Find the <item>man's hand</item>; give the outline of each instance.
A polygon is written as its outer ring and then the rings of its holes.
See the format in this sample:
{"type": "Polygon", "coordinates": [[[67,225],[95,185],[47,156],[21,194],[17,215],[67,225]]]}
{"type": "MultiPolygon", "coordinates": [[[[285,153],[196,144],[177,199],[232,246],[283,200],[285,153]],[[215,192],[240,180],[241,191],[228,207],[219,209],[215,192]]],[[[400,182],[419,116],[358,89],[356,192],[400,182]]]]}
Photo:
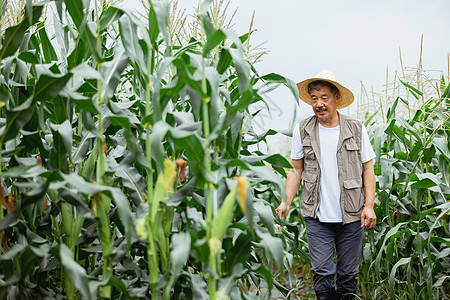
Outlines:
{"type": "Polygon", "coordinates": [[[364,227],[366,231],[367,230],[370,230],[374,228],[376,224],[376,215],[373,208],[371,207],[364,207],[363,211],[361,215],[361,227],[364,227]]]}
{"type": "Polygon", "coordinates": [[[290,207],[286,205],[286,204],[283,200],[280,205],[276,208],[276,212],[280,218],[280,219],[284,219],[288,214],[290,209],[290,207]]]}

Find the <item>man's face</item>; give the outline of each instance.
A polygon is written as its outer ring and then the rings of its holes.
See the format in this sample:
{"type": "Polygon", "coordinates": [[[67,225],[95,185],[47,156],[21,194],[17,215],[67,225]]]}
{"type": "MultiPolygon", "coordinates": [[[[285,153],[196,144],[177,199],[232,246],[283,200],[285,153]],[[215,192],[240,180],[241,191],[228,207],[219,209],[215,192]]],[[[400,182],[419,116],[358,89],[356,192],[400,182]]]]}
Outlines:
{"type": "Polygon", "coordinates": [[[310,93],[311,99],[311,104],[315,114],[319,119],[320,121],[325,122],[329,121],[332,116],[336,113],[336,106],[339,99],[339,93],[333,94],[329,86],[324,86],[318,90],[312,89],[310,93]]]}

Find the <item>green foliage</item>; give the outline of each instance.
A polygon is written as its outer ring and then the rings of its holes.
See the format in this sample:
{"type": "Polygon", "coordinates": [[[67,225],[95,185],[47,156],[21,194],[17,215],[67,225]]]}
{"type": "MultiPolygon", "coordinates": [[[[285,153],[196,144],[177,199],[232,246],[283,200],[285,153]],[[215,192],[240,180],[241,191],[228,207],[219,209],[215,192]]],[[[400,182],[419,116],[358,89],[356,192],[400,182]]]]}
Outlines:
{"type": "MultiPolygon", "coordinates": [[[[275,203],[284,193],[281,178],[264,160],[282,174],[289,163],[279,155],[265,156],[252,150],[253,141],[244,139],[245,129],[251,126],[252,117],[248,112],[249,105],[263,100],[261,86],[285,84],[296,94],[293,82],[275,74],[260,77],[244,57],[242,43],[246,36],[238,37],[232,31],[213,27],[208,14],[209,1],[202,2],[200,18],[206,35],[206,42],[192,40],[186,45],[174,47],[169,43],[168,28],[169,6],[167,1],[150,2],[147,25],[129,10],[113,7],[92,10],[90,1],[82,0],[48,1],[56,5],[55,36],[49,36],[45,23],[36,24],[41,19],[43,4],[33,4],[19,25],[5,29],[0,50],[0,103],[1,199],[0,220],[1,243],[0,266],[0,298],[123,298],[182,299],[191,298],[250,297],[249,284],[265,279],[272,290],[272,266],[282,266],[286,253],[274,230],[273,208],[265,196],[275,203]],[[247,181],[248,189],[235,184],[235,176],[247,181]]],[[[270,130],[258,138],[258,143],[274,132],[270,130]]]]}
{"type": "MultiPolygon", "coordinates": [[[[370,123],[369,129],[372,133],[376,156],[377,194],[376,209],[378,224],[374,231],[368,233],[364,248],[364,258],[362,262],[361,287],[365,297],[374,298],[405,299],[447,299],[449,291],[450,265],[449,255],[450,235],[447,217],[450,211],[449,165],[450,161],[450,129],[449,122],[450,108],[448,100],[444,97],[430,97],[430,100],[420,99],[424,103],[409,120],[395,114],[400,98],[396,99],[388,111],[386,124],[370,123]]],[[[404,87],[417,99],[424,94],[419,89],[401,80],[404,87]]],[[[442,88],[448,90],[448,84],[442,88]]]]}

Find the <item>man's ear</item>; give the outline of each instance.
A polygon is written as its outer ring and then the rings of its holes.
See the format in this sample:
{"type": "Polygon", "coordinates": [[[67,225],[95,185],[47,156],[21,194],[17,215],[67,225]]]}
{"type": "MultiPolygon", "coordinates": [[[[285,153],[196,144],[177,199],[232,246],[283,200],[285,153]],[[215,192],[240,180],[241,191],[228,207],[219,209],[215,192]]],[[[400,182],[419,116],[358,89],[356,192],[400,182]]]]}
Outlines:
{"type": "Polygon", "coordinates": [[[341,98],[340,92],[338,92],[335,94],[336,102],[336,103],[340,100],[340,96],[341,98]]]}

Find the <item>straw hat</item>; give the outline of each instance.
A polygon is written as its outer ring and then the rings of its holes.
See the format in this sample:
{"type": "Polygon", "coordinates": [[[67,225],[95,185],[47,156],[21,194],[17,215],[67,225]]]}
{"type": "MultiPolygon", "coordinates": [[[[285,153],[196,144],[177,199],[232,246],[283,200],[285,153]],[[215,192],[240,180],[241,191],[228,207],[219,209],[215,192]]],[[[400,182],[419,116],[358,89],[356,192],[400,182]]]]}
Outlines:
{"type": "Polygon", "coordinates": [[[319,80],[330,82],[338,88],[340,95],[339,101],[336,106],[337,109],[343,108],[348,106],[354,101],[354,97],[353,93],[338,82],[336,75],[332,72],[328,70],[324,70],[320,72],[314,77],[297,83],[299,94],[300,99],[311,106],[311,101],[310,96],[308,92],[308,85],[313,82],[319,80]]]}

